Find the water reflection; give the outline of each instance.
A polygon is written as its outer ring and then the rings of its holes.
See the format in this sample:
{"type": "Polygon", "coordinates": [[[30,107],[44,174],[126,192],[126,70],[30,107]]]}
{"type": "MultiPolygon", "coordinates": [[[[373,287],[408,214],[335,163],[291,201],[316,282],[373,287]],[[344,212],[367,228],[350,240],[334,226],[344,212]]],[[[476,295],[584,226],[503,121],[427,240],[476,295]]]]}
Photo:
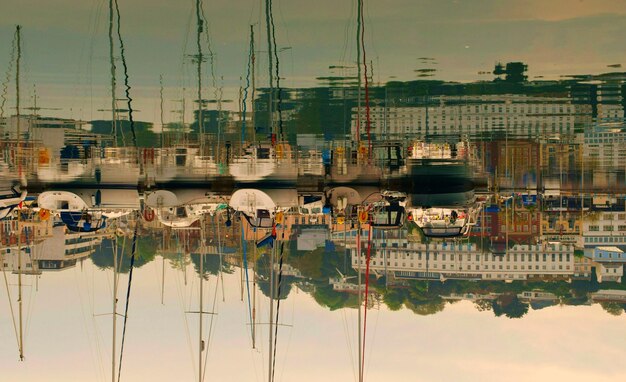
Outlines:
{"type": "MultiPolygon", "coordinates": [[[[194,377],[203,381],[216,353],[228,354],[222,363],[232,368],[242,349],[249,351],[256,371],[241,377],[273,381],[291,356],[334,351],[338,340],[327,334],[334,325],[327,316],[310,326],[313,337],[297,342],[297,350],[287,350],[299,308],[310,317],[340,313],[349,356],[337,369],[353,370],[355,380],[363,381],[367,363],[404,346],[386,342],[377,348],[375,331],[379,316],[404,322],[385,333],[412,343],[422,341],[404,328],[419,323],[428,327],[427,315],[442,320],[463,308],[460,321],[476,312],[485,312],[475,327],[494,322],[521,326],[560,312],[585,312],[596,321],[623,315],[626,304],[624,269],[626,258],[626,153],[623,149],[626,90],[623,73],[565,76],[550,80],[530,79],[526,62],[499,62],[477,82],[442,81],[437,58],[420,57],[415,80],[376,81],[369,46],[365,41],[363,2],[356,3],[358,61],[328,66],[329,76],[317,76],[318,87],[285,86],[283,53],[292,48],[278,45],[271,0],[265,2],[267,51],[259,51],[260,28],[246,27],[246,69],[237,98],[232,96],[214,67],[216,58],[202,1],[196,0],[189,24],[195,30],[193,49],[185,48],[183,71],[193,65],[193,98],[184,80],[178,122],[164,122],[163,75],[160,79],[159,121],[143,121],[134,103],[142,100],[133,87],[132,60],[126,58],[118,1],[110,1],[109,56],[111,88],[105,117],[81,119],[41,116],[35,92],[31,108],[20,106],[20,28],[16,30],[9,74],[15,78],[15,102],[4,89],[0,119],[0,254],[10,319],[0,325],[14,330],[20,360],[50,337],[27,338],[29,315],[37,293],[64,294],[75,288],[80,300],[80,313],[90,317],[85,324],[99,379],[119,379],[125,364],[131,374],[139,369],[131,362],[123,363],[124,344],[135,363],[138,352],[125,329],[153,329],[161,315],[169,320],[151,342],[157,351],[174,336],[187,338],[194,377]],[[168,289],[176,289],[181,319],[176,329],[168,307],[168,289]],[[259,87],[255,65],[262,65],[268,76],[259,87]],[[158,292],[143,290],[149,276],[156,280],[158,292]],[[225,331],[231,340],[216,349],[214,342],[225,331]],[[221,313],[226,317],[223,329],[216,323],[221,313]],[[124,91],[118,90],[120,73],[124,79],[124,91]],[[103,358],[113,364],[105,373],[103,358]],[[73,275],[78,284],[68,286],[73,275]]],[[[374,374],[388,378],[397,371],[379,363],[374,374]]],[[[184,370],[178,357],[172,369],[184,370]]]]}

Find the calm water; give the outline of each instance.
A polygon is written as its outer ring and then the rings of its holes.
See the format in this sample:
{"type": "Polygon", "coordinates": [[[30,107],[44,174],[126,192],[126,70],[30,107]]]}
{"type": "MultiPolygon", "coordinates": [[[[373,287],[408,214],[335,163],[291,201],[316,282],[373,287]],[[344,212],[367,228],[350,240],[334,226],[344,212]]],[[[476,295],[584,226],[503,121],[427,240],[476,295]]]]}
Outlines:
{"type": "Polygon", "coordinates": [[[454,380],[493,381],[618,381],[626,377],[618,360],[626,356],[626,252],[626,43],[626,1],[620,1],[317,1],[65,1],[52,4],[4,0],[0,7],[0,261],[3,287],[0,296],[0,379],[10,381],[119,381],[227,380],[238,381],[441,381],[454,380]]]}

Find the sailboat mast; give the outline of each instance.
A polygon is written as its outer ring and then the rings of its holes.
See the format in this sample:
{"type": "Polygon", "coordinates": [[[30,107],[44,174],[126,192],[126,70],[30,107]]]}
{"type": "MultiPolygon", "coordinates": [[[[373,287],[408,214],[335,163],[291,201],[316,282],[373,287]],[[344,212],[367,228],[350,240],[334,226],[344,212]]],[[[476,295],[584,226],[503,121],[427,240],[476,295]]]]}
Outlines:
{"type": "Polygon", "coordinates": [[[18,142],[20,135],[20,72],[21,50],[21,27],[19,24],[16,28],[17,57],[16,60],[16,110],[17,132],[17,136],[18,142]]]}
{"type": "Polygon", "coordinates": [[[358,80],[357,99],[357,138],[356,136],[358,146],[360,146],[361,136],[360,132],[361,112],[361,47],[360,40],[361,32],[361,14],[362,0],[357,0],[357,32],[356,36],[357,48],[357,76],[358,80]]]}
{"type": "MultiPolygon", "coordinates": [[[[252,345],[253,349],[256,348],[256,275],[257,253],[257,248],[254,244],[253,259],[253,292],[252,315],[252,345]]],[[[254,232],[254,243],[256,243],[256,229],[252,232],[254,232]]]]}
{"type": "Polygon", "coordinates": [[[256,141],[255,115],[254,105],[255,99],[255,61],[256,57],[255,55],[254,34],[254,30],[252,25],[250,26],[251,30],[251,75],[252,79],[251,100],[251,118],[252,134],[253,142],[256,141]]]}
{"type": "MultiPolygon", "coordinates": [[[[113,29],[113,19],[114,13],[113,4],[113,0],[109,0],[109,50],[110,62],[111,84],[111,118],[114,145],[117,146],[116,104],[116,82],[114,56],[113,29]]],[[[112,319],[112,353],[111,378],[112,382],[115,382],[116,378],[116,342],[117,320],[117,294],[118,280],[117,241],[114,242],[113,267],[113,278],[112,319]]]]}
{"type": "Polygon", "coordinates": [[[203,58],[202,50],[201,45],[201,35],[203,31],[203,22],[201,16],[201,0],[196,0],[196,7],[197,29],[196,43],[197,47],[197,80],[198,86],[197,90],[198,104],[198,126],[200,138],[200,144],[202,149],[203,145],[203,136],[204,132],[203,117],[203,109],[202,86],[202,71],[201,66],[203,58]]]}
{"type": "Polygon", "coordinates": [[[273,70],[272,72],[273,62],[272,49],[270,23],[270,0],[266,0],[265,3],[266,7],[265,11],[266,15],[266,27],[268,47],[268,63],[269,85],[268,107],[269,127],[272,138],[274,133],[273,116],[273,94],[274,90],[273,85],[273,70]]]}
{"type": "Polygon", "coordinates": [[[361,271],[362,267],[361,250],[361,238],[362,232],[361,227],[361,223],[359,222],[357,233],[357,241],[358,281],[358,368],[359,382],[363,382],[363,370],[361,365],[362,353],[362,313],[361,308],[363,303],[362,298],[362,278],[361,271]]]}
{"type": "MultiPolygon", "coordinates": [[[[20,218],[18,214],[18,239],[17,243],[18,269],[18,298],[19,320],[19,355],[20,361],[24,361],[23,332],[23,310],[22,287],[22,268],[20,244],[21,244],[21,231],[22,229],[19,224],[20,218]]],[[[19,130],[20,118],[20,108],[19,77],[20,66],[21,46],[21,28],[18,24],[16,28],[17,51],[16,72],[16,103],[17,125],[17,138],[19,143],[20,132],[19,130]]]]}
{"type": "Polygon", "coordinates": [[[113,258],[113,267],[114,271],[113,284],[113,300],[112,305],[113,309],[112,336],[112,373],[111,377],[113,382],[115,382],[116,368],[116,342],[117,320],[117,303],[118,271],[118,256],[117,239],[115,239],[113,258]]]}
{"type": "Polygon", "coordinates": [[[109,49],[110,63],[111,85],[111,109],[112,117],[111,121],[112,125],[113,141],[115,146],[117,146],[117,135],[116,112],[116,70],[114,60],[114,54],[113,31],[113,0],[109,0],[109,49]]]}
{"type": "Polygon", "coordinates": [[[202,337],[203,331],[203,283],[204,263],[205,247],[204,228],[204,224],[202,224],[202,229],[201,233],[202,237],[201,244],[202,242],[202,250],[200,254],[200,272],[199,295],[199,325],[198,362],[199,360],[198,367],[199,365],[198,374],[198,381],[202,382],[202,370],[203,372],[202,363],[203,341],[202,337]]]}
{"type": "Polygon", "coordinates": [[[273,352],[273,337],[274,333],[273,328],[274,302],[273,304],[274,294],[274,257],[276,249],[276,244],[275,242],[270,254],[270,298],[269,321],[269,337],[268,372],[268,382],[272,382],[272,378],[273,352]]]}

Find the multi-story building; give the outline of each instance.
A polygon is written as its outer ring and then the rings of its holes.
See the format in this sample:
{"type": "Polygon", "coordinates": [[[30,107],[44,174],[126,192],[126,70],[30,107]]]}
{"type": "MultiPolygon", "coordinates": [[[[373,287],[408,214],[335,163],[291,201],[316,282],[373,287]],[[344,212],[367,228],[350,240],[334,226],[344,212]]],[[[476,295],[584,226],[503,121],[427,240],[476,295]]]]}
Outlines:
{"type": "MultiPolygon", "coordinates": [[[[378,136],[391,135],[402,136],[406,134],[477,134],[489,132],[505,131],[512,135],[527,136],[536,136],[540,134],[572,134],[590,118],[592,110],[590,105],[572,103],[569,97],[540,97],[508,94],[502,95],[459,96],[434,96],[427,99],[420,105],[400,105],[374,106],[370,108],[370,132],[378,136]]],[[[352,133],[356,135],[358,107],[352,108],[352,133]]],[[[361,107],[361,132],[365,132],[366,110],[361,107]]]]}
{"type": "MultiPolygon", "coordinates": [[[[574,273],[574,246],[560,243],[540,244],[516,244],[506,249],[504,254],[499,255],[489,252],[482,252],[478,244],[467,242],[442,242],[426,243],[413,242],[401,238],[373,239],[370,266],[371,272],[391,273],[397,278],[426,279],[457,279],[510,281],[540,279],[571,279],[574,273]]],[[[359,261],[355,242],[348,245],[351,254],[353,268],[358,269],[359,261]]],[[[360,262],[365,265],[365,251],[362,251],[360,262]]]]}
{"type": "Polygon", "coordinates": [[[610,281],[615,282],[621,282],[624,271],[624,264],[626,264],[626,254],[620,249],[614,246],[599,246],[592,249],[585,249],[585,256],[592,260],[596,270],[596,274],[598,282],[606,282],[610,281]]]}
{"type": "Polygon", "coordinates": [[[605,211],[599,210],[586,213],[582,219],[583,235],[583,242],[585,247],[626,245],[626,211],[605,211]]]}

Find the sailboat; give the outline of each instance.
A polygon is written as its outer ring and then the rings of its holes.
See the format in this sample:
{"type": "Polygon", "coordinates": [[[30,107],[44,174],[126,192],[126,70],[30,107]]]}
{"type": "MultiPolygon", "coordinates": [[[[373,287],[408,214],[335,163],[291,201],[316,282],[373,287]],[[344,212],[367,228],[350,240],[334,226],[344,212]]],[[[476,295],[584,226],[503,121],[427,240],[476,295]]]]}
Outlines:
{"type": "MultiPolygon", "coordinates": [[[[155,216],[160,223],[166,226],[174,228],[182,228],[189,227],[203,216],[207,214],[213,216],[217,211],[227,208],[228,204],[223,196],[209,193],[204,190],[196,190],[188,189],[175,191],[163,190],[159,190],[148,193],[145,198],[145,205],[153,211],[155,216]]],[[[148,219],[152,220],[150,212],[144,212],[144,219],[148,219]]]]}
{"type": "Polygon", "coordinates": [[[7,218],[13,211],[15,211],[26,198],[27,194],[26,190],[17,191],[14,186],[10,188],[4,190],[0,190],[0,220],[7,218]]]}
{"type": "Polygon", "coordinates": [[[277,217],[281,217],[285,212],[294,207],[298,207],[298,195],[296,189],[257,189],[247,188],[235,191],[232,195],[229,202],[229,206],[248,222],[253,228],[263,228],[270,229],[275,226],[277,217]]]}
{"type": "Polygon", "coordinates": [[[37,199],[38,208],[47,210],[60,217],[61,221],[72,231],[83,232],[93,232],[106,227],[107,220],[119,218],[139,209],[139,197],[136,190],[125,190],[103,189],[93,190],[85,189],[72,191],[47,191],[40,194],[37,199]]]}

